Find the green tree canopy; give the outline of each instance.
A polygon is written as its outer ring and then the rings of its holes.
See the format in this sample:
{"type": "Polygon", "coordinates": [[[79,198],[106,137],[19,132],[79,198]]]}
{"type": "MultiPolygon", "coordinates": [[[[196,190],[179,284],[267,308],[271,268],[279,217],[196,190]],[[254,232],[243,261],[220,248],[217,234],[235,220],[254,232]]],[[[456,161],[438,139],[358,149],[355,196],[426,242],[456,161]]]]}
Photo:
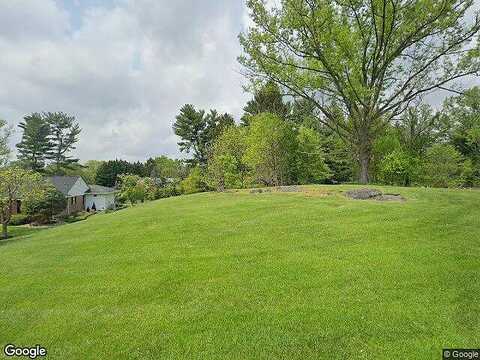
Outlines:
{"type": "Polygon", "coordinates": [[[445,100],[443,108],[443,116],[451,125],[450,138],[453,143],[460,152],[465,156],[469,158],[475,163],[480,166],[480,87],[473,87],[465,92],[463,95],[452,97],[445,100]]]}
{"type": "Polygon", "coordinates": [[[373,143],[385,126],[405,110],[414,100],[435,89],[446,88],[455,80],[479,72],[478,32],[480,28],[480,18],[476,12],[470,22],[468,16],[473,0],[418,0],[412,1],[396,0],[350,1],[342,2],[327,0],[284,0],[270,9],[263,0],[247,0],[253,24],[240,38],[245,53],[239,60],[244,66],[246,75],[254,81],[271,80],[283,87],[290,95],[303,98],[314,104],[318,111],[318,120],[330,128],[351,144],[356,154],[360,169],[360,182],[368,182],[373,143]]]}
{"type": "Polygon", "coordinates": [[[180,151],[193,154],[193,163],[205,167],[208,160],[209,151],[215,140],[222,132],[225,128],[234,124],[234,120],[232,116],[228,114],[224,114],[220,115],[216,110],[212,110],[207,115],[204,110],[197,110],[192,104],[186,104],[180,109],[180,113],[176,116],[176,120],[173,126],[174,133],[182,140],[178,143],[180,151]]]}
{"type": "Polygon", "coordinates": [[[297,139],[298,144],[297,155],[297,179],[300,184],[320,183],[324,182],[332,176],[331,172],[325,162],[325,156],[322,147],[322,140],[318,132],[310,128],[303,126],[301,126],[298,132],[297,139]]]}
{"type": "Polygon", "coordinates": [[[7,228],[11,219],[13,207],[15,206],[17,200],[30,201],[43,198],[46,186],[45,182],[39,174],[29,170],[25,170],[18,167],[9,167],[0,170],[0,222],[2,226],[2,236],[5,240],[8,236],[7,228]]]}
{"type": "Polygon", "coordinates": [[[114,187],[117,183],[119,175],[128,174],[143,176],[145,175],[145,166],[140,162],[131,163],[124,160],[112,160],[103,162],[99,165],[96,171],[95,178],[95,183],[104,186],[110,187],[114,187]]]}
{"type": "Polygon", "coordinates": [[[23,131],[21,142],[17,144],[18,154],[19,160],[27,167],[35,171],[41,171],[45,166],[46,161],[52,156],[52,148],[53,144],[50,140],[50,126],[41,113],[34,113],[24,117],[24,121],[18,125],[23,131]]]}
{"type": "Polygon", "coordinates": [[[295,153],[297,144],[295,134],[290,123],[281,119],[276,115],[268,113],[263,113],[256,116],[251,119],[246,140],[246,150],[243,159],[246,165],[252,169],[256,181],[265,185],[271,185],[275,186],[289,184],[295,177],[295,153]]]}
{"type": "Polygon", "coordinates": [[[78,162],[80,159],[73,158],[69,153],[76,148],[75,146],[79,139],[79,135],[81,131],[79,124],[76,122],[75,117],[62,112],[49,113],[51,112],[42,114],[45,121],[50,127],[50,139],[51,147],[48,158],[50,159],[57,170],[59,170],[63,167],[68,167],[78,162]]]}
{"type": "Polygon", "coordinates": [[[10,149],[8,143],[9,138],[11,134],[11,128],[7,126],[7,122],[1,119],[0,120],[0,168],[6,165],[8,162],[10,154],[10,149]]]}
{"type": "Polygon", "coordinates": [[[284,103],[282,94],[278,85],[274,81],[269,81],[258,90],[254,92],[254,98],[247,102],[246,106],[243,108],[244,114],[241,119],[243,125],[248,125],[250,118],[261,113],[268,112],[276,115],[283,119],[287,119],[290,112],[290,106],[288,103],[284,103]]]}
{"type": "Polygon", "coordinates": [[[435,187],[453,187],[461,185],[462,180],[461,177],[463,169],[462,166],[462,155],[456,150],[454,146],[447,144],[436,144],[427,150],[427,151],[423,167],[423,182],[427,185],[435,187]]]}
{"type": "Polygon", "coordinates": [[[246,148],[246,137],[247,129],[243,127],[231,126],[224,131],[216,140],[209,158],[207,176],[209,185],[219,191],[223,191],[224,189],[239,188],[243,187],[245,183],[246,171],[246,167],[243,162],[243,158],[246,148]]]}

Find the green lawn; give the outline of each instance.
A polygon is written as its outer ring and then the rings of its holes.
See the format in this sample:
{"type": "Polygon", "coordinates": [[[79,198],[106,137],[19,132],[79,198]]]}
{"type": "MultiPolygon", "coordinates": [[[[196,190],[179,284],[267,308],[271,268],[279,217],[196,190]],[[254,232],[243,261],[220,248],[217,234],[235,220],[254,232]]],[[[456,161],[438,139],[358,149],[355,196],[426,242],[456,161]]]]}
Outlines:
{"type": "Polygon", "coordinates": [[[39,344],[47,347],[51,359],[436,359],[440,359],[443,347],[479,347],[480,340],[480,191],[390,188],[409,199],[405,203],[349,200],[338,192],[354,186],[311,187],[309,193],[251,193],[200,194],[160,200],[115,213],[94,216],[82,222],[45,230],[30,236],[0,243],[0,344],[32,345],[39,344]]]}
{"type": "Polygon", "coordinates": [[[41,230],[45,229],[47,227],[32,227],[27,225],[23,225],[21,226],[9,226],[8,229],[8,233],[9,239],[20,238],[24,238],[29,237],[41,230]]]}

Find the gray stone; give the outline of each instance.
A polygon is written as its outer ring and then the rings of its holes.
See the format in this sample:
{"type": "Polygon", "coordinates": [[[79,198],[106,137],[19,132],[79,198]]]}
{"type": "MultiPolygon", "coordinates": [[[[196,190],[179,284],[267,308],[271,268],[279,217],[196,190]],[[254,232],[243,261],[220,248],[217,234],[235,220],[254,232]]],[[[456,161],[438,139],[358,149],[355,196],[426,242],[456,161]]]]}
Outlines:
{"type": "Polygon", "coordinates": [[[292,186],[281,186],[277,187],[277,191],[282,192],[298,192],[300,191],[299,186],[295,185],[290,185],[292,186]]]}
{"type": "Polygon", "coordinates": [[[383,193],[378,190],[374,189],[362,188],[364,189],[352,190],[346,192],[346,196],[352,199],[357,199],[362,200],[373,199],[382,195],[382,194],[383,193]]]}

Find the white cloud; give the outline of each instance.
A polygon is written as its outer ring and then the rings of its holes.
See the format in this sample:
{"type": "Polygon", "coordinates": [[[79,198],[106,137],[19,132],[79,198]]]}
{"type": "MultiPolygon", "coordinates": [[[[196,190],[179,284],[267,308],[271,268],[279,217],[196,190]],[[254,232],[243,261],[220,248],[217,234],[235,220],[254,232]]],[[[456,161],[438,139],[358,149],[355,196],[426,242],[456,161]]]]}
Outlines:
{"type": "MultiPolygon", "coordinates": [[[[242,29],[243,5],[236,0],[213,2],[150,0],[130,0],[118,2],[113,6],[98,6],[81,9],[81,20],[75,28],[69,21],[72,17],[56,1],[45,0],[40,3],[35,1],[15,1],[0,5],[0,21],[11,19],[8,30],[2,25],[0,31],[0,66],[2,70],[0,77],[0,116],[15,124],[26,114],[36,111],[66,111],[76,116],[83,130],[76,154],[83,160],[93,159],[124,158],[134,160],[162,154],[179,155],[171,126],[179,108],[185,103],[191,103],[206,109],[213,108],[234,113],[238,117],[247,98],[241,87],[243,79],[238,73],[239,66],[235,59],[240,53],[237,35],[242,29]],[[26,17],[33,18],[28,27],[18,20],[26,17]]],[[[13,142],[19,141],[18,132],[13,142]]]]}

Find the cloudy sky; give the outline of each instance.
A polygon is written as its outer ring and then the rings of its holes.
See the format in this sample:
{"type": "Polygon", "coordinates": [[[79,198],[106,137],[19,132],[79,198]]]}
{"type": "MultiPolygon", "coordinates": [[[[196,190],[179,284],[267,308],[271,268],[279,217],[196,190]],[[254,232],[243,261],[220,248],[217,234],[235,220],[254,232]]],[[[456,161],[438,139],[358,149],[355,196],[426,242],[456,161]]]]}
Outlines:
{"type": "MultiPolygon", "coordinates": [[[[243,2],[239,0],[41,0],[4,0],[0,4],[0,117],[15,125],[28,113],[46,111],[64,111],[75,115],[83,130],[76,153],[82,160],[121,158],[132,160],[140,160],[163,154],[178,156],[177,141],[170,127],[182,104],[191,103],[202,108],[215,108],[223,112],[231,112],[238,118],[244,103],[250,97],[242,91],[243,80],[236,58],[240,53],[237,36],[245,28],[248,18],[243,2]]],[[[12,140],[14,146],[21,134],[18,130],[12,140]]]]}
{"type": "MultiPolygon", "coordinates": [[[[130,160],[140,160],[164,154],[176,157],[180,155],[171,126],[180,107],[187,102],[202,108],[215,108],[222,112],[231,112],[238,120],[243,106],[250,96],[242,91],[243,80],[236,58],[241,52],[237,37],[249,22],[243,0],[0,0],[0,117],[16,126],[27,113],[47,111],[63,111],[75,115],[83,130],[76,154],[83,160],[120,158],[130,160]]],[[[12,140],[12,149],[18,141],[21,134],[17,131],[12,140]]],[[[443,97],[436,94],[430,100],[438,105],[443,97]]],[[[474,7],[478,8],[480,0],[476,0],[474,7]]]]}

